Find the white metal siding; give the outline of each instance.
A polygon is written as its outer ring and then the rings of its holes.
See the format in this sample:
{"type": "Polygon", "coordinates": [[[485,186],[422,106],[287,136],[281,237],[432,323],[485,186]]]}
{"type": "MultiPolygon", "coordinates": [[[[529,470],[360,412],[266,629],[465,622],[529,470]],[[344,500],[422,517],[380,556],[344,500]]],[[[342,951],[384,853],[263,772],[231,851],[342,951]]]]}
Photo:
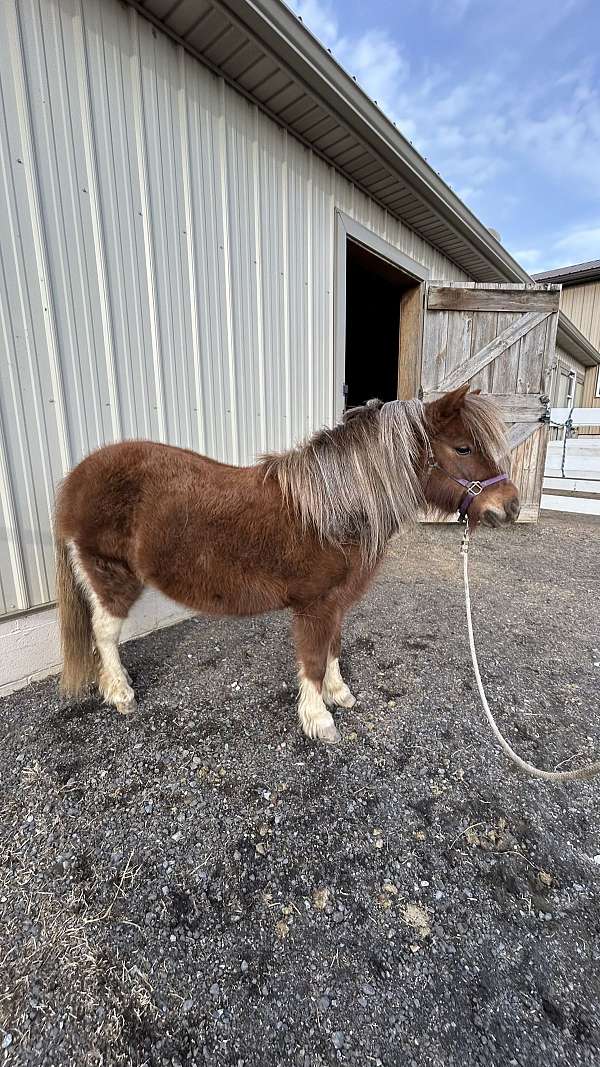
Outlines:
{"type": "Polygon", "coordinates": [[[5,0],[0,4],[0,428],[0,613],[46,604],[53,596],[51,517],[55,486],[73,464],[95,447],[120,438],[145,437],[180,444],[233,463],[249,463],[260,450],[285,447],[333,417],[334,210],[336,205],[428,268],[436,278],[461,280],[465,274],[141,17],[114,0],[5,0]]]}

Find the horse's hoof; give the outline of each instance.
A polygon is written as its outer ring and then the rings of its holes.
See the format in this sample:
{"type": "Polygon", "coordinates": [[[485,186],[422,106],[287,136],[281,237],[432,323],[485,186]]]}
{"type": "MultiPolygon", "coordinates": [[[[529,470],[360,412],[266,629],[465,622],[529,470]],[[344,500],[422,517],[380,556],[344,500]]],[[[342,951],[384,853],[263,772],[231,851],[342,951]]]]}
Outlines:
{"type": "Polygon", "coordinates": [[[134,696],[130,701],[116,703],[115,706],[117,712],[122,715],[130,715],[137,711],[138,704],[134,696]]]}
{"type": "Polygon", "coordinates": [[[319,739],[329,744],[338,744],[341,740],[341,736],[334,724],[331,724],[319,731],[318,735],[319,739]]]}
{"type": "Polygon", "coordinates": [[[356,697],[348,689],[347,691],[337,695],[334,701],[337,706],[349,709],[353,707],[356,703],[356,697]]]}

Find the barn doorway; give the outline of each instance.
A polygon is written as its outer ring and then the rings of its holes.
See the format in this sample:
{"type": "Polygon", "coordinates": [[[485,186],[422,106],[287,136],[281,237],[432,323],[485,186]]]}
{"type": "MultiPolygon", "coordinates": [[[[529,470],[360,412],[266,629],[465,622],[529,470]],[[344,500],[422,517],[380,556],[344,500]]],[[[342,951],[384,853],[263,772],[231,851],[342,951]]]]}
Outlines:
{"type": "Polygon", "coordinates": [[[334,418],[338,420],[344,410],[376,397],[384,401],[414,397],[419,389],[425,281],[430,277],[428,269],[341,211],[336,211],[335,332],[334,357],[334,418]]]}
{"type": "Polygon", "coordinates": [[[415,287],[415,282],[398,267],[352,240],[348,240],[346,259],[346,303],[345,400],[346,408],[361,404],[374,397],[384,401],[395,400],[398,396],[402,297],[407,291],[415,287]]]}

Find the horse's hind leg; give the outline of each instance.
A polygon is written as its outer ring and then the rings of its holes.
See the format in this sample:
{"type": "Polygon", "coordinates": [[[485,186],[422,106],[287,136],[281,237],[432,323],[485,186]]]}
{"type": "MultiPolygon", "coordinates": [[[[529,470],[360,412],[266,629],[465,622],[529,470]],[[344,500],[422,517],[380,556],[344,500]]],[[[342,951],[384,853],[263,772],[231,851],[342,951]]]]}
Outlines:
{"type": "Polygon", "coordinates": [[[143,586],[126,566],[119,561],[107,560],[88,555],[72,546],[73,565],[79,581],[89,599],[95,647],[100,661],[98,679],[98,686],[106,702],[112,704],[120,714],[128,714],[135,710],[136,704],[130,676],[121,663],[118,647],[122,627],[131,607],[140,594],[143,586]]]}
{"type": "Polygon", "coordinates": [[[303,731],[311,738],[319,738],[330,743],[338,742],[340,738],[333,719],[324,702],[323,695],[323,682],[327,666],[328,655],[335,624],[335,613],[318,602],[308,606],[305,610],[294,614],[294,634],[299,663],[299,690],[298,711],[303,731]]]}

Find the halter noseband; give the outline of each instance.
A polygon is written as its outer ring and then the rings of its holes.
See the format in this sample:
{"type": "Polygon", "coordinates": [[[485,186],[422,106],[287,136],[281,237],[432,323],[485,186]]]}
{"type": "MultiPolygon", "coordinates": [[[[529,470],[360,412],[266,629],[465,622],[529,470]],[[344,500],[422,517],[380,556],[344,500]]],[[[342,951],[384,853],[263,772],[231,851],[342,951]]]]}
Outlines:
{"type": "Polygon", "coordinates": [[[438,469],[449,478],[465,489],[458,508],[458,520],[461,524],[466,522],[468,510],[475,497],[480,495],[485,489],[495,484],[508,480],[508,476],[505,472],[481,481],[471,481],[467,479],[455,477],[438,463],[435,458],[429,440],[427,444],[428,452],[428,469],[438,469]]]}

